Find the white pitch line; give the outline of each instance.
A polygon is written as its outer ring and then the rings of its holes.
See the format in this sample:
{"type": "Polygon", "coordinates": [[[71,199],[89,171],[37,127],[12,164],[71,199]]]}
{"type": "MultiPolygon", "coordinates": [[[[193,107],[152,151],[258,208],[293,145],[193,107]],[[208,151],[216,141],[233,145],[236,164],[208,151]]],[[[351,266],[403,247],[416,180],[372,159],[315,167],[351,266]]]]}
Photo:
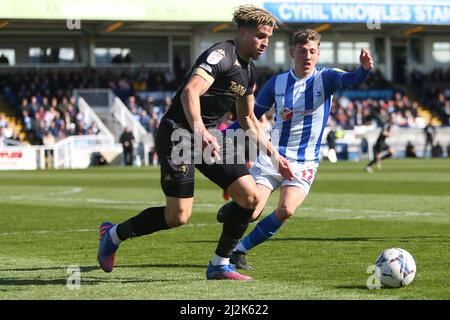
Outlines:
{"type": "MultiPolygon", "coordinates": [[[[67,229],[65,230],[39,230],[25,231],[21,231],[5,233],[0,233],[0,237],[3,236],[7,236],[28,235],[32,234],[36,235],[43,234],[47,234],[52,233],[50,234],[72,233],[81,233],[94,232],[98,232],[98,229],[67,229]]],[[[216,223],[206,224],[207,223],[191,224],[187,224],[182,227],[204,227],[215,226],[219,224],[217,221],[216,223]]]]}
{"type": "MultiPolygon", "coordinates": [[[[393,215],[394,211],[389,214],[383,214],[364,216],[347,216],[325,217],[317,216],[319,217],[306,217],[315,220],[326,220],[330,221],[337,220],[350,220],[373,219],[377,219],[397,217],[416,216],[431,216],[433,213],[407,212],[396,212],[393,215]]],[[[76,233],[97,232],[98,229],[68,229],[64,230],[41,230],[25,231],[5,233],[0,233],[0,237],[5,236],[27,235],[34,234],[46,234],[51,233],[55,234],[66,233],[76,233]]],[[[188,223],[182,227],[205,227],[216,226],[220,223],[216,222],[214,223],[204,223],[192,224],[188,223]]],[[[307,208],[306,212],[307,211],[311,211],[324,210],[320,209],[307,208]]],[[[298,214],[293,217],[302,218],[301,214],[298,214]]],[[[334,211],[332,209],[325,211],[334,211]]],[[[345,212],[352,211],[350,209],[345,212]]]]}
{"type": "Polygon", "coordinates": [[[358,212],[372,214],[390,214],[395,213],[406,215],[417,215],[417,214],[429,216],[427,215],[433,215],[433,213],[429,212],[424,212],[404,211],[393,211],[373,210],[361,210],[345,209],[341,209],[327,208],[326,211],[331,212],[358,212]]]}
{"type": "MultiPolygon", "coordinates": [[[[0,200],[31,200],[29,201],[43,200],[47,202],[60,202],[83,203],[93,203],[104,204],[127,205],[156,205],[160,206],[165,205],[165,202],[159,201],[138,201],[116,200],[109,199],[91,198],[77,198],[73,199],[51,198],[43,196],[0,196],[0,200]]],[[[209,204],[203,203],[195,204],[193,205],[204,207],[219,207],[224,203],[213,204],[209,204]]]]}
{"type": "Polygon", "coordinates": [[[362,210],[348,209],[326,208],[300,208],[299,211],[322,211],[334,213],[353,213],[360,212],[358,213],[377,214],[382,214],[380,215],[387,214],[412,215],[410,216],[412,216],[420,214],[425,216],[434,215],[435,213],[429,212],[425,212],[403,211],[394,211],[372,210],[362,210]]]}
{"type": "MultiPolygon", "coordinates": [[[[89,203],[121,205],[139,205],[162,206],[166,203],[162,201],[145,201],[123,200],[119,200],[96,198],[65,198],[67,199],[53,197],[54,195],[71,194],[82,192],[82,188],[73,188],[73,189],[60,193],[52,194],[51,198],[43,196],[0,196],[0,200],[43,200],[47,202],[45,203],[52,202],[89,203]]],[[[318,211],[334,213],[363,213],[372,215],[377,214],[381,216],[385,215],[394,216],[427,216],[436,215],[436,213],[430,212],[400,211],[369,210],[357,209],[324,208],[323,208],[305,207],[299,208],[295,217],[301,217],[301,211],[318,211]]],[[[194,203],[194,206],[198,207],[213,208],[218,208],[225,203],[224,202],[216,203],[194,203]]]]}
{"type": "Polygon", "coordinates": [[[342,220],[355,220],[370,219],[374,219],[395,218],[406,217],[417,216],[415,217],[422,216],[429,216],[432,214],[428,213],[417,213],[413,214],[387,214],[371,215],[361,216],[363,215],[355,216],[346,216],[324,217],[312,217],[313,220],[325,220],[329,221],[342,220]]]}
{"type": "MultiPolygon", "coordinates": [[[[81,187],[75,187],[67,191],[64,191],[60,193],[56,193],[57,196],[58,195],[65,195],[79,193],[83,190],[81,187]]],[[[55,194],[52,194],[53,197],[55,194]]]]}
{"type": "MultiPolygon", "coordinates": [[[[427,212],[399,211],[368,210],[343,209],[329,208],[301,208],[300,211],[319,211],[334,213],[366,213],[367,215],[344,216],[340,215],[332,216],[326,216],[308,217],[317,220],[325,220],[329,221],[342,220],[350,220],[373,219],[393,218],[404,217],[416,217],[423,216],[425,217],[435,215],[437,213],[427,212]]],[[[294,215],[294,218],[298,218],[302,217],[301,213],[294,215]]]]}
{"type": "Polygon", "coordinates": [[[79,193],[83,190],[81,187],[75,187],[68,190],[62,191],[57,191],[53,193],[36,194],[31,197],[30,196],[18,195],[14,195],[6,197],[0,197],[0,199],[8,199],[8,198],[12,200],[33,200],[37,199],[41,200],[42,198],[47,199],[55,199],[52,197],[58,196],[69,195],[79,193]]]}
{"type": "MultiPolygon", "coordinates": [[[[436,215],[436,213],[428,212],[400,211],[366,210],[331,208],[322,208],[304,207],[299,209],[294,218],[307,218],[315,220],[325,220],[329,221],[342,220],[381,219],[386,218],[413,217],[426,217],[436,215]],[[301,211],[334,213],[338,214],[345,213],[356,213],[360,215],[346,216],[341,215],[325,216],[321,215],[304,217],[301,211]]],[[[122,206],[128,206],[132,205],[141,206],[162,206],[166,204],[161,201],[141,201],[119,200],[96,198],[59,198],[54,196],[69,195],[79,193],[84,189],[78,187],[74,187],[68,190],[56,192],[52,194],[41,194],[33,196],[0,196],[0,200],[20,200],[43,201],[46,203],[56,202],[85,203],[91,203],[111,205],[122,206]]],[[[81,229],[79,230],[63,230],[53,231],[47,230],[20,232],[0,233],[0,236],[9,236],[27,234],[61,233],[72,232],[93,232],[97,229],[81,229]]],[[[215,208],[219,208],[224,202],[218,203],[194,203],[194,207],[215,208]]],[[[212,224],[187,224],[188,227],[200,227],[217,225],[217,223],[212,224]]]]}
{"type": "Polygon", "coordinates": [[[33,234],[44,234],[51,233],[55,234],[64,233],[78,233],[91,232],[98,231],[98,229],[70,229],[68,230],[40,230],[24,231],[16,232],[4,233],[0,233],[0,236],[12,236],[26,234],[26,235],[33,234]]]}
{"type": "MultiPolygon", "coordinates": [[[[373,219],[392,218],[399,217],[422,216],[430,216],[434,213],[426,212],[423,213],[419,212],[404,212],[382,211],[376,211],[379,212],[384,212],[385,214],[372,215],[362,216],[363,215],[355,216],[340,216],[328,217],[324,216],[312,217],[306,217],[315,220],[326,220],[330,221],[337,220],[350,220],[373,219]]],[[[0,237],[3,236],[13,236],[27,234],[25,235],[33,234],[62,233],[76,233],[95,232],[99,229],[70,229],[68,230],[38,230],[18,232],[0,233],[0,237]]],[[[363,212],[364,210],[341,209],[323,208],[319,209],[311,208],[305,208],[301,210],[308,211],[322,211],[320,210],[331,212],[363,212]]],[[[204,227],[215,226],[219,224],[218,222],[214,223],[209,223],[187,224],[182,227],[204,227]]],[[[301,214],[298,214],[293,217],[296,218],[302,218],[301,214]]]]}

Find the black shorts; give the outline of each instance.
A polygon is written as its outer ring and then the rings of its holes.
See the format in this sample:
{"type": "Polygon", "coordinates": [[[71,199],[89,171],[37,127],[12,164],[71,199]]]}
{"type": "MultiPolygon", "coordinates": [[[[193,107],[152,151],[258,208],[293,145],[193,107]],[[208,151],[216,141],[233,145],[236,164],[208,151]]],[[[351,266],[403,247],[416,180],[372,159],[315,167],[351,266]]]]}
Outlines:
{"type": "MultiPolygon", "coordinates": [[[[172,133],[177,129],[182,129],[183,127],[171,120],[163,118],[159,127],[156,142],[156,147],[161,167],[161,186],[164,193],[167,196],[179,198],[186,198],[193,197],[194,193],[195,167],[205,176],[224,190],[226,190],[234,181],[243,176],[250,174],[243,159],[238,158],[235,147],[231,152],[234,162],[230,163],[229,159],[222,164],[219,163],[207,164],[203,161],[200,163],[194,163],[194,153],[192,148],[189,160],[181,163],[172,158],[172,152],[175,146],[179,146],[180,141],[171,141],[172,133]]],[[[225,155],[228,144],[221,140],[222,151],[225,155]]],[[[189,133],[190,137],[187,137],[193,142],[192,134],[189,133]]]]}
{"type": "Polygon", "coordinates": [[[390,147],[385,143],[382,143],[374,145],[373,149],[374,153],[374,154],[378,154],[384,151],[390,150],[389,149],[390,147]]]}

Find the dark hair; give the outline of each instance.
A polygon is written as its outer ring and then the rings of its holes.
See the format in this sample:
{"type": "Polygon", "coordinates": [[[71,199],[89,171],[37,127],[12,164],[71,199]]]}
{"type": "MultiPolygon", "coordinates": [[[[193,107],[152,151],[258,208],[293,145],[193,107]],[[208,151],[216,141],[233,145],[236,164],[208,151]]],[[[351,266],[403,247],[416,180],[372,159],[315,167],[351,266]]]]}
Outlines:
{"type": "Polygon", "coordinates": [[[277,26],[277,19],[268,11],[264,9],[257,7],[253,5],[241,5],[234,11],[232,22],[238,25],[238,27],[248,26],[255,27],[260,24],[273,26],[275,29],[277,26]]]}
{"type": "Polygon", "coordinates": [[[299,43],[302,45],[306,44],[309,41],[316,41],[318,42],[318,46],[320,46],[321,35],[317,32],[315,30],[309,29],[301,29],[294,33],[293,37],[292,38],[292,47],[295,47],[296,44],[299,43]]]}

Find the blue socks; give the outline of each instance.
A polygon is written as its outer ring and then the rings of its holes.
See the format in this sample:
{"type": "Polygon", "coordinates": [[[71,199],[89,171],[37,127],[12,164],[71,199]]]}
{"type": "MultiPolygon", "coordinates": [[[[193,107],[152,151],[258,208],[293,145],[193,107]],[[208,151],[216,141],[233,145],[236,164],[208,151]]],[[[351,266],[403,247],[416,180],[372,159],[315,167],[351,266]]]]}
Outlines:
{"type": "Polygon", "coordinates": [[[246,253],[249,250],[270,238],[283,226],[284,222],[280,221],[273,211],[272,213],[259,222],[255,228],[239,243],[235,250],[246,253]]]}

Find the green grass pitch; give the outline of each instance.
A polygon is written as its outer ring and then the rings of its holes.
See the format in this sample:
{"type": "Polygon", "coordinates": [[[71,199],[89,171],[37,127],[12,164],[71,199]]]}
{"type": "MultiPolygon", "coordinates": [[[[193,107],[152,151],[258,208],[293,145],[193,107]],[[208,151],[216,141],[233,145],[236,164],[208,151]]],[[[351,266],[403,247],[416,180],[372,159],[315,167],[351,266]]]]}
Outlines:
{"type": "MultiPolygon", "coordinates": [[[[214,251],[222,227],[215,219],[217,208],[223,204],[221,190],[197,172],[195,203],[192,217],[186,226],[123,242],[116,256],[116,267],[110,275],[102,272],[97,265],[98,227],[103,221],[122,222],[149,206],[163,204],[164,197],[159,184],[159,168],[128,168],[110,167],[74,170],[15,172],[0,172],[0,299],[243,299],[450,299],[450,160],[389,160],[383,163],[383,170],[368,174],[363,171],[364,163],[347,162],[334,164],[322,163],[308,198],[292,219],[269,241],[250,252],[249,261],[256,269],[247,273],[255,279],[249,282],[205,281],[206,266],[214,251]],[[409,251],[416,261],[418,273],[410,286],[398,289],[368,290],[366,284],[369,275],[366,271],[381,251],[391,247],[400,247],[409,251]],[[67,267],[77,265],[80,271],[80,289],[69,289],[67,267]]],[[[274,192],[264,213],[272,212],[280,194],[274,192]]]]}

